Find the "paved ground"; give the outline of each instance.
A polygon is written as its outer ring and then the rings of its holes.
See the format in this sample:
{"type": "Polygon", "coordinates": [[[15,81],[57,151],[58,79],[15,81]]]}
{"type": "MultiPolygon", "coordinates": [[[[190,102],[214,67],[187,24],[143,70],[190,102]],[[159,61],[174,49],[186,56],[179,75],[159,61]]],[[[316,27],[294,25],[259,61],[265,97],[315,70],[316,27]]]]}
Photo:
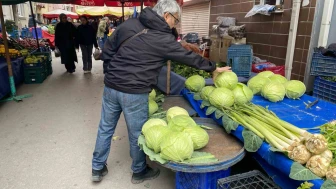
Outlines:
{"type": "Polygon", "coordinates": [[[157,179],[133,186],[130,181],[131,175],[129,149],[126,126],[123,117],[119,123],[115,135],[121,138],[113,142],[108,164],[109,173],[100,184],[91,183],[91,160],[100,116],[101,100],[103,85],[102,62],[94,62],[93,74],[89,75],[84,75],[82,70],[81,57],[77,56],[80,60],[75,74],[67,74],[58,57],[53,59],[54,72],[43,84],[29,85],[21,85],[18,89],[18,94],[32,93],[34,96],[19,103],[9,102],[0,104],[0,189],[66,189],[70,188],[89,189],[136,189],[140,188],[165,189],[173,189],[175,184],[174,173],[161,167],[161,175],[157,179]]]}

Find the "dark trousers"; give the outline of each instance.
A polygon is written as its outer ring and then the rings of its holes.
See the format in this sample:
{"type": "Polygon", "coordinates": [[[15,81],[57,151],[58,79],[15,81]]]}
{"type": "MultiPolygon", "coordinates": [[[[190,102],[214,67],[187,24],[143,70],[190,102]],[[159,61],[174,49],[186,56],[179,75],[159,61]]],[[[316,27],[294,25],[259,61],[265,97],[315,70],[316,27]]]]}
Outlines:
{"type": "Polygon", "coordinates": [[[92,55],[93,45],[80,45],[81,50],[82,52],[83,68],[84,71],[91,71],[92,67],[92,55]]]}
{"type": "Polygon", "coordinates": [[[68,72],[74,71],[76,68],[74,61],[70,61],[70,62],[65,63],[65,67],[68,72]]]}

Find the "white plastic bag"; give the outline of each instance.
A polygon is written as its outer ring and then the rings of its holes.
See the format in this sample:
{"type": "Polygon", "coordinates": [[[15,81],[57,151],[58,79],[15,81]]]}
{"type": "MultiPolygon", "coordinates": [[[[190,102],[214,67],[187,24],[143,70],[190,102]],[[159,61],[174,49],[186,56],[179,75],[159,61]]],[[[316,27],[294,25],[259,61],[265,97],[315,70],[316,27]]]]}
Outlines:
{"type": "Polygon", "coordinates": [[[60,57],[61,55],[61,53],[57,47],[56,47],[54,51],[55,55],[55,57],[60,57]]]}

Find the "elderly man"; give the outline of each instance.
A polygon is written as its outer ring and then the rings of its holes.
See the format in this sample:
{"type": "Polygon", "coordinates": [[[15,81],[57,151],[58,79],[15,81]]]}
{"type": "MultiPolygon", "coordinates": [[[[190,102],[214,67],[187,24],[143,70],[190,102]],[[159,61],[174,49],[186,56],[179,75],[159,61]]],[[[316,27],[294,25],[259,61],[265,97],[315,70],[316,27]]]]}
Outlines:
{"type": "Polygon", "coordinates": [[[101,49],[103,49],[106,39],[107,39],[105,35],[108,35],[104,33],[106,33],[106,31],[107,23],[109,19],[108,17],[104,17],[104,19],[103,17],[99,23],[97,32],[97,36],[99,43],[100,50],[101,49]]]}
{"type": "Polygon", "coordinates": [[[101,181],[103,176],[108,172],[106,164],[110,150],[111,140],[122,111],[126,121],[130,146],[130,155],[133,161],[131,168],[133,172],[131,182],[135,184],[158,177],[160,171],[149,167],[146,163],[146,157],[143,151],[138,146],[137,141],[143,125],[148,120],[148,95],[154,85],[156,85],[158,76],[161,69],[167,60],[174,60],[196,68],[211,72],[218,72],[229,71],[229,68],[216,68],[216,64],[207,60],[195,53],[184,49],[181,44],[177,42],[171,30],[178,24],[181,10],[175,0],[159,0],[153,9],[147,7],[143,11],[138,19],[130,19],[119,26],[108,39],[103,49],[102,58],[104,61],[105,85],[102,103],[102,109],[95,149],[93,154],[92,167],[92,177],[93,181],[101,181]]]}

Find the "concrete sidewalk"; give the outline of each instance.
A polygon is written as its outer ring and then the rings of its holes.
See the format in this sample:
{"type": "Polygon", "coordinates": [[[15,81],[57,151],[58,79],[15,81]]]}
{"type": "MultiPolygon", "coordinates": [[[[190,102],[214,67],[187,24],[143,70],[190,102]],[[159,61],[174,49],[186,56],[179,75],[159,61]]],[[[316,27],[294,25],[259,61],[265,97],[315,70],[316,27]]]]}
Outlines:
{"type": "Polygon", "coordinates": [[[68,74],[58,58],[53,57],[53,65],[54,73],[45,80],[43,84],[21,85],[18,89],[18,95],[29,93],[35,95],[19,103],[9,102],[0,104],[0,189],[66,189],[70,188],[89,189],[139,189],[143,188],[160,189],[175,189],[175,174],[171,171],[161,167],[161,175],[157,179],[137,185],[131,184],[131,162],[126,125],[123,116],[119,122],[114,136],[119,136],[118,140],[112,142],[111,152],[108,162],[109,173],[100,184],[91,183],[91,162],[101,110],[101,99],[103,87],[102,61],[94,61],[92,74],[83,75],[81,55],[77,51],[79,63],[74,74],[68,74]]]}

